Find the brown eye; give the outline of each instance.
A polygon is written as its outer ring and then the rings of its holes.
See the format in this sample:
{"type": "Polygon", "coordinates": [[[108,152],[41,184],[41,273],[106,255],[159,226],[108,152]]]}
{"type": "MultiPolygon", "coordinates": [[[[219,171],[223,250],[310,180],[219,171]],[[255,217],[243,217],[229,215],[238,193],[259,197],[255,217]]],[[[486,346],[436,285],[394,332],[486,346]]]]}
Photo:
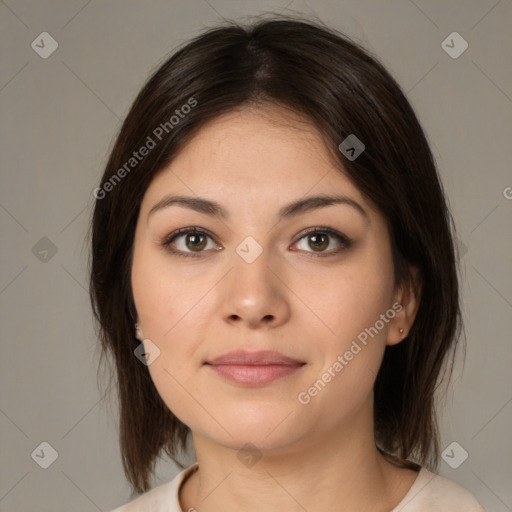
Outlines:
{"type": "Polygon", "coordinates": [[[170,234],[166,239],[162,241],[162,245],[170,253],[186,257],[196,257],[200,256],[208,250],[217,248],[217,245],[213,241],[212,236],[202,230],[195,228],[183,228],[170,234]],[[210,240],[211,240],[211,247],[207,247],[210,240]]]}
{"type": "Polygon", "coordinates": [[[335,255],[348,248],[352,245],[352,240],[345,235],[331,228],[325,227],[317,227],[304,232],[303,232],[297,243],[299,249],[305,252],[314,253],[312,256],[326,257],[335,255]],[[331,244],[334,239],[334,247],[329,250],[326,250],[331,244]],[[303,240],[307,240],[307,242],[303,244],[303,240]]]}
{"type": "Polygon", "coordinates": [[[199,250],[197,251],[203,250],[207,243],[207,238],[204,234],[191,232],[185,235],[185,243],[186,247],[194,251],[199,250]]]}
{"type": "Polygon", "coordinates": [[[310,247],[314,249],[316,252],[316,250],[323,251],[329,244],[329,238],[327,235],[314,233],[314,234],[308,236],[309,243],[310,247]]]}

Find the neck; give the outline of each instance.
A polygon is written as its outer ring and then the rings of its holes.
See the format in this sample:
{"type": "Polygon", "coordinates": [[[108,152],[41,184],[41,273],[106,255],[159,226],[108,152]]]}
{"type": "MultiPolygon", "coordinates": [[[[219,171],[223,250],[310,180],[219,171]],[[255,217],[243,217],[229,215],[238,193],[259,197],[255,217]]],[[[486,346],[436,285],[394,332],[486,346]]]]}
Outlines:
{"type": "Polygon", "coordinates": [[[183,510],[238,512],[242,510],[249,512],[284,510],[294,512],[336,510],[340,512],[357,511],[387,512],[396,506],[405,495],[417,476],[417,472],[396,467],[384,459],[375,447],[372,421],[362,417],[352,428],[342,429],[338,426],[330,431],[323,430],[317,437],[311,437],[297,444],[276,450],[266,450],[257,462],[246,458],[247,466],[238,459],[238,450],[219,445],[208,438],[195,434],[193,438],[199,469],[184,484],[180,497],[183,510]],[[371,426],[363,429],[364,424],[371,426]]]}

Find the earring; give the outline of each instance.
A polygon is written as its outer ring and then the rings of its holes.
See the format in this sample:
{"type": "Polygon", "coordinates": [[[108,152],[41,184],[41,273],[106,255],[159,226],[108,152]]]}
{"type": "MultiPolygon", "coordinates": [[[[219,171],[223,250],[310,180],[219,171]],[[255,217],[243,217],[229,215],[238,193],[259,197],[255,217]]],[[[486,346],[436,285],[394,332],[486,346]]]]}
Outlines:
{"type": "Polygon", "coordinates": [[[136,323],[135,326],[135,335],[137,339],[141,340],[143,337],[142,332],[138,323],[136,323]]]}
{"type": "Polygon", "coordinates": [[[404,329],[402,328],[400,328],[399,331],[402,336],[404,332],[404,329]]]}

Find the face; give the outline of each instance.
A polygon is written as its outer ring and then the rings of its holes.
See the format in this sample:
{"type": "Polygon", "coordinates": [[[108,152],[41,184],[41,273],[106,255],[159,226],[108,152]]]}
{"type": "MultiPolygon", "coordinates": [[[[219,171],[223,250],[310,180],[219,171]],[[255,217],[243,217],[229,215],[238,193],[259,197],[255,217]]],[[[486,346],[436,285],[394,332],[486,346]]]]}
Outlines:
{"type": "Polygon", "coordinates": [[[373,385],[387,343],[393,343],[398,331],[397,294],[395,287],[390,242],[385,220],[332,162],[318,132],[313,127],[275,108],[264,110],[246,109],[219,117],[204,127],[166,168],[153,179],[143,198],[135,235],[132,274],[133,294],[145,347],[151,353],[156,345],[160,352],[148,368],[163,402],[196,434],[235,450],[249,441],[262,449],[281,449],[343,428],[347,431],[371,417],[373,385]],[[238,349],[254,356],[257,351],[275,351],[295,362],[252,366],[235,361],[224,365],[211,364],[216,357],[238,349]],[[216,202],[224,215],[210,208],[194,209],[189,205],[170,201],[171,195],[216,202]],[[317,201],[293,209],[286,206],[315,196],[342,196],[342,202],[327,204],[317,201]]]}

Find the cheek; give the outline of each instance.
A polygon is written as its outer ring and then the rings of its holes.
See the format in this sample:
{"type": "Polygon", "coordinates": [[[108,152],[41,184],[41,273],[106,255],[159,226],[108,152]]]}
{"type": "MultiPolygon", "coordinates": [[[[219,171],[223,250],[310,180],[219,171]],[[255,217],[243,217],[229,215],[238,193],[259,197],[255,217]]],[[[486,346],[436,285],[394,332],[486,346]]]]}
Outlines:
{"type": "MultiPolygon", "coordinates": [[[[338,267],[334,267],[328,272],[319,273],[315,276],[297,282],[294,289],[299,297],[304,297],[304,301],[316,318],[324,335],[327,347],[336,346],[336,350],[341,350],[360,334],[372,326],[389,307],[393,291],[393,272],[390,261],[385,258],[380,258],[375,251],[363,251],[338,267]]],[[[387,323],[383,326],[379,324],[379,338],[384,338],[387,330],[387,323]]]]}
{"type": "Polygon", "coordinates": [[[165,258],[154,252],[141,247],[135,250],[131,274],[133,296],[139,320],[145,336],[156,341],[161,340],[172,333],[180,318],[193,307],[195,295],[191,287],[187,285],[187,279],[180,273],[173,272],[165,258]]]}
{"type": "Polygon", "coordinates": [[[164,395],[177,394],[171,374],[183,382],[189,379],[191,365],[199,367],[201,362],[197,351],[210,320],[204,313],[205,300],[201,300],[211,286],[210,279],[193,278],[190,270],[181,268],[178,272],[171,265],[165,254],[141,247],[139,251],[135,250],[132,268],[132,289],[139,322],[145,338],[150,339],[160,350],[159,357],[150,365],[149,369],[156,386],[164,395]]]}
{"type": "Polygon", "coordinates": [[[176,276],[163,259],[141,248],[134,256],[131,275],[133,295],[139,321],[145,338],[149,338],[161,352],[148,367],[151,378],[160,396],[169,409],[182,421],[202,412],[194,409],[194,402],[190,400],[190,394],[196,396],[199,392],[197,384],[192,377],[194,372],[186,371],[194,360],[195,345],[191,331],[195,326],[189,321],[193,318],[190,313],[197,302],[197,293],[192,293],[190,283],[182,274],[176,276]]]}
{"type": "Polygon", "coordinates": [[[145,337],[155,338],[156,333],[162,328],[158,325],[168,316],[165,313],[168,306],[166,296],[166,287],[165,278],[162,274],[161,269],[147,261],[142,253],[139,257],[135,256],[132,268],[132,291],[139,322],[142,328],[145,337]]]}
{"type": "MultiPolygon", "coordinates": [[[[377,252],[368,251],[340,268],[338,272],[323,280],[322,292],[309,293],[310,303],[316,314],[329,329],[321,327],[325,335],[315,337],[322,347],[321,359],[315,369],[315,378],[321,381],[312,391],[314,397],[315,407],[331,409],[337,411],[332,417],[337,419],[361,406],[371,392],[384,353],[389,322],[393,317],[394,311],[389,312],[393,288],[393,276],[390,260],[378,257],[377,252]],[[345,404],[340,409],[339,404],[345,404]],[[316,389],[320,390],[315,396],[316,389]]],[[[308,385],[315,386],[313,379],[308,385]]]]}

